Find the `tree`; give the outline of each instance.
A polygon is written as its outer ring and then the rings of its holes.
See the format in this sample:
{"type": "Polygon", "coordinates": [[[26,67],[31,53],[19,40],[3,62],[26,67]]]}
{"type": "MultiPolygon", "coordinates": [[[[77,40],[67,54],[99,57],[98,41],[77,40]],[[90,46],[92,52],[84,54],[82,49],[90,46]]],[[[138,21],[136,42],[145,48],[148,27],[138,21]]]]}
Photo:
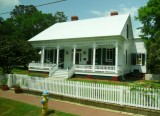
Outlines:
{"type": "Polygon", "coordinates": [[[58,22],[63,22],[67,20],[67,18],[64,14],[63,12],[56,12],[54,15],[50,14],[45,14],[40,11],[37,10],[35,6],[31,5],[27,6],[21,5],[17,6],[16,6],[14,10],[11,13],[11,18],[9,18],[5,20],[2,19],[4,18],[0,18],[0,66],[3,70],[4,73],[10,73],[14,66],[15,67],[17,65],[24,65],[25,67],[32,61],[40,60],[39,59],[40,57],[38,53],[27,41],[29,39],[42,31],[52,25],[58,22]]]}
{"type": "Polygon", "coordinates": [[[36,49],[35,51],[30,44],[23,40],[15,39],[13,39],[9,37],[7,38],[2,38],[4,39],[0,41],[0,47],[1,45],[0,52],[0,66],[3,70],[3,73],[10,73],[13,68],[17,65],[25,65],[25,66],[30,62],[34,60],[39,60],[39,55],[37,51],[36,53],[36,49]]]}
{"type": "Polygon", "coordinates": [[[20,6],[15,6],[15,10],[14,8],[12,12],[11,10],[10,16],[11,14],[11,18],[16,18],[17,16],[21,16],[26,14],[29,15],[33,14],[34,12],[38,12],[37,8],[35,6],[31,5],[25,5],[27,6],[23,5],[18,5],[20,6]]]}
{"type": "Polygon", "coordinates": [[[0,26],[3,22],[4,20],[1,16],[0,19],[0,26]]]}
{"type": "Polygon", "coordinates": [[[23,40],[19,40],[20,58],[21,56],[20,62],[19,62],[16,64],[23,65],[25,69],[28,69],[28,67],[27,67],[30,62],[33,61],[40,61],[40,55],[37,53],[40,52],[36,49],[32,47],[30,43],[23,40]]]}
{"type": "Polygon", "coordinates": [[[67,19],[63,12],[56,12],[53,16],[52,14],[48,14],[42,13],[43,12],[37,10],[35,6],[31,5],[27,6],[21,5],[17,6],[16,6],[14,10],[11,13],[11,17],[13,21],[12,23],[15,25],[16,25],[15,34],[16,35],[19,37],[20,37],[25,40],[27,40],[36,35],[50,26],[56,23],[61,22],[65,22],[67,19]]]}
{"type": "Polygon", "coordinates": [[[148,72],[153,73],[160,73],[160,19],[159,21],[160,13],[160,1],[158,0],[149,0],[149,1],[146,6],[140,7],[140,9],[138,11],[138,16],[135,18],[138,20],[142,23],[142,27],[140,27],[142,33],[141,37],[145,40],[147,51],[147,64],[148,72]]]}

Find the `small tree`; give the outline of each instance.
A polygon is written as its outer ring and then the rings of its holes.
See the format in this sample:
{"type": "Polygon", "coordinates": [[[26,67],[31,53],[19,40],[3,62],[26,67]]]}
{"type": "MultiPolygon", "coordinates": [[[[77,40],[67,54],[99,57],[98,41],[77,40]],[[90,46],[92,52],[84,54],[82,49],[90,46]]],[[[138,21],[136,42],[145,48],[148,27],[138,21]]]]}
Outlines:
{"type": "Polygon", "coordinates": [[[0,52],[0,66],[2,69],[4,74],[5,73],[11,73],[12,69],[17,65],[25,65],[25,66],[30,62],[33,60],[37,60],[38,58],[38,53],[34,50],[30,44],[22,40],[18,40],[10,38],[2,38],[4,39],[0,41],[0,47],[1,45],[0,52]]]}
{"type": "Polygon", "coordinates": [[[17,64],[22,65],[23,65],[25,69],[28,69],[28,64],[32,61],[39,61],[40,59],[40,55],[38,53],[37,49],[34,49],[29,42],[27,42],[23,40],[20,41],[21,46],[20,44],[21,49],[20,47],[21,53],[21,59],[19,63],[17,64]]]}

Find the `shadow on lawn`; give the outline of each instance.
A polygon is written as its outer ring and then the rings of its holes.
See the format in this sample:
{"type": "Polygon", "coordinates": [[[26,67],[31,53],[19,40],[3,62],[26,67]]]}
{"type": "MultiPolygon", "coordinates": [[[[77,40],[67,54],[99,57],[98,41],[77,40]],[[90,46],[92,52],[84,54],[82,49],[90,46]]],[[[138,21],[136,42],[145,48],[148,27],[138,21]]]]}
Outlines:
{"type": "Polygon", "coordinates": [[[134,81],[132,82],[137,81],[144,80],[144,76],[140,75],[141,76],[135,76],[131,74],[127,74],[127,76],[126,74],[124,78],[126,79],[122,81],[126,81],[131,82],[134,81]]]}
{"type": "Polygon", "coordinates": [[[47,113],[47,115],[50,115],[55,114],[55,110],[48,110],[47,113]]]}

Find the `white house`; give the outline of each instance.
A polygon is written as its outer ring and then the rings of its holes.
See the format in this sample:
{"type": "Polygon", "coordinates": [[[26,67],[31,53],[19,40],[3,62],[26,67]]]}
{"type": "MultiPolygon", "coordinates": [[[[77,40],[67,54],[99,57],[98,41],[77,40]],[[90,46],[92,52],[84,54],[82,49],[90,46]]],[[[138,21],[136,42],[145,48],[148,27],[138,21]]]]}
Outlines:
{"type": "Polygon", "coordinates": [[[104,78],[117,77],[117,78],[122,76],[125,74],[131,73],[133,70],[138,69],[142,73],[146,73],[146,51],[144,43],[141,39],[134,39],[132,28],[131,19],[130,14],[120,15],[116,12],[111,12],[111,16],[90,19],[80,20],[75,16],[72,17],[72,21],[65,22],[61,23],[57,23],[53,25],[29,40],[34,47],[41,49],[41,61],[37,63],[33,62],[29,64],[29,70],[36,71],[44,71],[49,72],[49,77],[61,77],[68,78],[73,75],[84,76],[88,76],[104,78]]]}

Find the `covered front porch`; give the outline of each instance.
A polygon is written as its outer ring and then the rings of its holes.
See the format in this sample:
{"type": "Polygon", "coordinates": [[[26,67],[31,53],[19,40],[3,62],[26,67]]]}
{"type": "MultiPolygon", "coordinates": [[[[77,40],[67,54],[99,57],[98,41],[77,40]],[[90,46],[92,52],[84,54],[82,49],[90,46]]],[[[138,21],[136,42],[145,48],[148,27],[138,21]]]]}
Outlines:
{"type": "Polygon", "coordinates": [[[65,70],[67,73],[69,77],[69,75],[78,74],[90,74],[103,75],[107,75],[111,74],[117,76],[121,75],[123,71],[123,66],[122,68],[123,60],[123,48],[120,42],[118,41],[107,41],[101,42],[103,41],[99,42],[94,42],[78,43],[70,44],[72,43],[64,44],[60,43],[55,46],[51,47],[47,45],[48,46],[45,46],[41,47],[41,58],[40,62],[33,62],[29,64],[29,70],[36,71],[40,71],[49,72],[49,77],[53,77],[55,73],[59,70],[65,70]]]}

